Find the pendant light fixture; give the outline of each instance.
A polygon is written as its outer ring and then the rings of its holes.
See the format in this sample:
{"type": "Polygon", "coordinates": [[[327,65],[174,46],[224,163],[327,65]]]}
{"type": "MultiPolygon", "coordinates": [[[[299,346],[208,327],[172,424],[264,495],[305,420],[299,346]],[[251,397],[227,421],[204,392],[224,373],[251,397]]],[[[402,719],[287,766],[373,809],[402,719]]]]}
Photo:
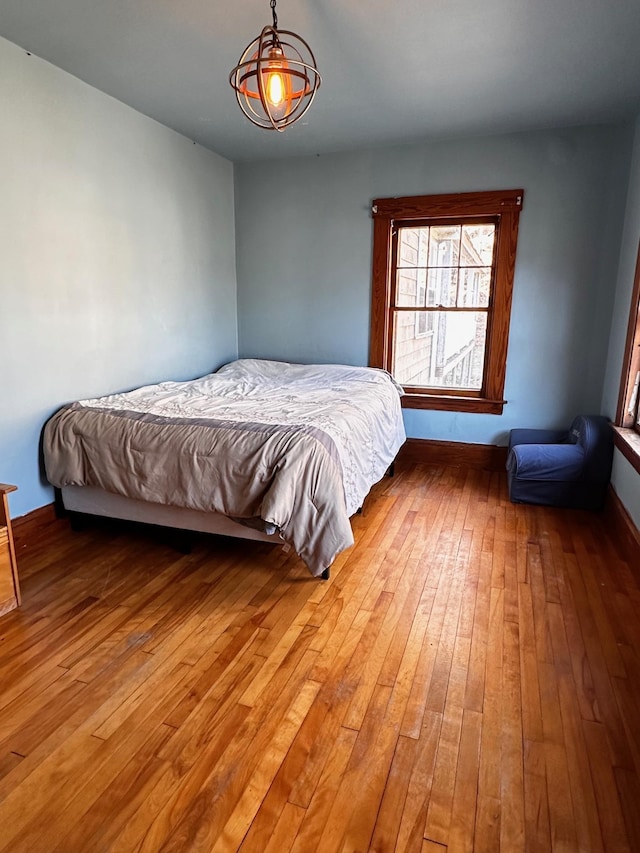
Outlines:
{"type": "Polygon", "coordinates": [[[278,29],[276,10],[276,0],[269,0],[273,18],[273,26],[265,26],[259,37],[253,40],[244,51],[237,65],[232,71],[229,79],[240,107],[249,120],[258,127],[281,132],[299,119],[307,112],[321,83],[314,56],[307,42],[293,32],[278,29]]]}

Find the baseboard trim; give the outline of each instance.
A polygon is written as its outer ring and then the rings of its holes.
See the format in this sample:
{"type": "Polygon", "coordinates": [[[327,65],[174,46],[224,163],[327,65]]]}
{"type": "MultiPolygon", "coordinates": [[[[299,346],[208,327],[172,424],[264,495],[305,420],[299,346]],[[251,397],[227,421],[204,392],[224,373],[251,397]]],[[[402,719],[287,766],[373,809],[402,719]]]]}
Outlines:
{"type": "Polygon", "coordinates": [[[610,483],[605,506],[605,514],[606,520],[611,529],[612,538],[618,547],[624,559],[632,566],[640,565],[640,532],[634,523],[612,485],[610,483]]]}
{"type": "Polygon", "coordinates": [[[12,531],[22,536],[28,535],[31,530],[51,522],[56,518],[54,502],[35,509],[24,515],[12,519],[12,531]]]}
{"type": "Polygon", "coordinates": [[[419,463],[490,470],[505,470],[508,448],[502,446],[456,442],[409,438],[400,450],[398,456],[399,465],[419,463]]]}

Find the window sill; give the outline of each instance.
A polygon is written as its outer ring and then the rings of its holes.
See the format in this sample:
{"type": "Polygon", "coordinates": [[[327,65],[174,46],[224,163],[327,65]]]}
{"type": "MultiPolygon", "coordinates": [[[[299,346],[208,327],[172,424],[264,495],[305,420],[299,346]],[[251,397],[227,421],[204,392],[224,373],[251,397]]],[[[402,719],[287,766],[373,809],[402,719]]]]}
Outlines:
{"type": "Polygon", "coordinates": [[[640,472],[640,435],[635,430],[622,428],[617,426],[613,426],[614,436],[614,443],[623,455],[630,463],[639,474],[640,472]]]}
{"type": "Polygon", "coordinates": [[[402,408],[407,408],[431,410],[438,410],[501,415],[506,401],[502,400],[491,400],[486,398],[468,397],[460,397],[445,395],[440,396],[436,395],[406,393],[401,399],[402,408]]]}

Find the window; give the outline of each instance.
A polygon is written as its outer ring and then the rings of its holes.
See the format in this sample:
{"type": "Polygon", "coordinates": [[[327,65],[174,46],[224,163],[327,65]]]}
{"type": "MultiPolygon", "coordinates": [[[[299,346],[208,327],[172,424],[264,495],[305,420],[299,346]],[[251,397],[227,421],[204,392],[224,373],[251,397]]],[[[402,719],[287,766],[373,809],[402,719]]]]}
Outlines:
{"type": "Polygon", "coordinates": [[[387,369],[404,388],[403,406],[501,414],[502,410],[510,312],[519,218],[524,190],[502,191],[380,199],[373,202],[374,232],[370,365],[387,369]]]}
{"type": "Polygon", "coordinates": [[[639,244],[627,334],[616,419],[616,426],[622,428],[615,433],[616,444],[638,471],[640,471],[640,246],[639,244]]]}

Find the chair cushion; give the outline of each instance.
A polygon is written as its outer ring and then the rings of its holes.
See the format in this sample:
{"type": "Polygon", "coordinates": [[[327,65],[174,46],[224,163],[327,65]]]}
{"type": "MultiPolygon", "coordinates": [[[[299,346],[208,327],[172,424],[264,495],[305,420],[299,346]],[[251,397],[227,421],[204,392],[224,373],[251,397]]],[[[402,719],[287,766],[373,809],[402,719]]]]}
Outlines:
{"type": "Polygon", "coordinates": [[[576,480],[582,475],[584,461],[584,451],[578,444],[521,444],[511,448],[507,461],[507,468],[510,474],[520,479],[531,480],[560,481],[576,480]]]}

